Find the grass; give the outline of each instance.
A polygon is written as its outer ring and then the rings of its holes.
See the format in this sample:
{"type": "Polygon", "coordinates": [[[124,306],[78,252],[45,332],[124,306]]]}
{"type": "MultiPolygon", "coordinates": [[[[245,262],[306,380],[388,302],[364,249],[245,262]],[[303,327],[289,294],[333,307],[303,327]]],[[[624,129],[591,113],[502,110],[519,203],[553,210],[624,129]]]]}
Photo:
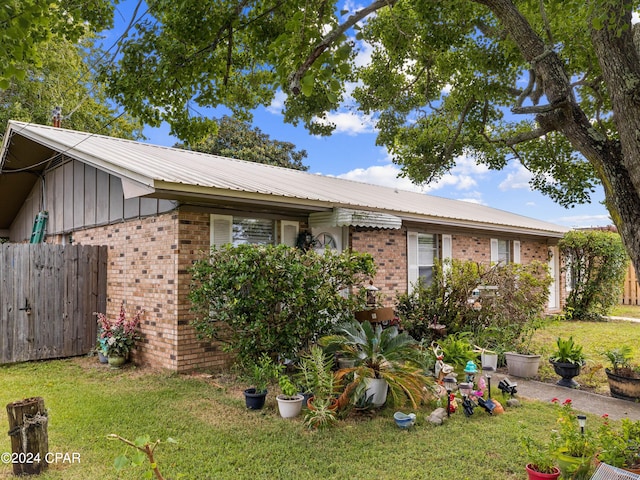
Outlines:
{"type": "Polygon", "coordinates": [[[633,355],[633,361],[640,364],[640,323],[613,320],[605,322],[557,321],[550,321],[546,326],[535,333],[532,343],[534,351],[543,355],[543,359],[539,373],[540,379],[555,382],[558,378],[548,360],[555,348],[555,342],[558,337],[567,338],[572,335],[576,343],[583,346],[583,350],[587,357],[586,363],[576,381],[582,385],[583,389],[591,390],[596,393],[608,395],[609,391],[606,376],[604,369],[610,366],[607,360],[601,353],[606,350],[618,347],[622,344],[628,344],[632,347],[633,355]]]}
{"type": "MultiPolygon", "coordinates": [[[[40,478],[44,480],[129,479],[143,478],[144,468],[132,468],[118,474],[113,466],[114,459],[128,449],[123,443],[106,438],[113,432],[131,440],[148,433],[152,440],[174,438],[179,443],[161,443],[156,450],[156,461],[167,479],[312,479],[375,478],[379,480],[425,478],[432,480],[477,478],[508,480],[525,480],[525,462],[519,441],[524,432],[542,441],[547,441],[556,419],[553,405],[526,401],[521,408],[507,408],[505,414],[493,417],[478,408],[469,419],[460,411],[451,416],[444,426],[432,426],[425,419],[436,405],[423,406],[419,411],[417,425],[409,431],[398,430],[393,421],[393,407],[385,408],[372,418],[352,416],[340,422],[336,428],[323,431],[309,431],[304,428],[301,417],[286,421],[278,416],[274,392],[269,394],[266,407],[261,411],[245,410],[242,387],[230,377],[187,376],[130,367],[122,370],[113,370],[98,364],[94,357],[0,366],[0,399],[4,404],[34,396],[42,396],[49,411],[49,452],[80,454],[81,463],[52,465],[40,478]]],[[[536,333],[534,341],[543,350],[549,352],[557,336],[573,335],[593,358],[593,370],[600,360],[596,353],[600,348],[617,345],[622,341],[631,343],[640,361],[640,325],[624,322],[554,322],[536,333]]],[[[0,437],[0,452],[11,452],[9,437],[4,435],[0,437]]],[[[0,464],[0,478],[11,478],[11,466],[0,464]]],[[[0,431],[8,432],[8,419],[0,417],[0,431]]],[[[503,401],[502,395],[496,392],[493,397],[503,401]]],[[[595,417],[589,423],[594,426],[599,420],[595,417]]]]}
{"type": "Polygon", "coordinates": [[[611,316],[628,317],[633,318],[640,319],[640,306],[636,305],[616,305],[612,310],[610,314],[611,316]]]}

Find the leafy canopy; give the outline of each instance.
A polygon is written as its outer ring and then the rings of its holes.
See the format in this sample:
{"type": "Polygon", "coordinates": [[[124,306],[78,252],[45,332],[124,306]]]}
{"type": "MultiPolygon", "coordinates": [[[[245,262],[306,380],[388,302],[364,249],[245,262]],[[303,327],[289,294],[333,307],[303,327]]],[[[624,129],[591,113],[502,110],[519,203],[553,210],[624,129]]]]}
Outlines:
{"type": "MultiPolygon", "coordinates": [[[[379,130],[378,143],[387,147],[406,175],[419,183],[436,179],[452,168],[458,156],[470,154],[491,168],[502,169],[510,159],[519,159],[533,174],[532,185],[564,205],[587,201],[597,181],[593,167],[555,127],[540,125],[537,114],[545,111],[545,81],[513,41],[519,34],[500,22],[498,2],[459,0],[437,1],[429,0],[373,1],[356,13],[341,9],[338,0],[267,0],[202,2],[196,1],[175,2],[163,0],[151,4],[148,17],[136,26],[137,30],[125,43],[120,63],[105,68],[113,96],[154,126],[165,120],[170,123],[174,134],[193,144],[215,128],[214,121],[198,114],[198,107],[227,105],[238,118],[248,119],[253,108],[271,103],[278,88],[286,93],[284,120],[294,123],[302,121],[313,134],[329,134],[335,126],[326,120],[326,113],[348,101],[362,112],[373,115],[379,130]]],[[[509,7],[529,22],[533,32],[560,56],[569,78],[577,80],[571,87],[579,103],[601,134],[612,132],[610,105],[589,36],[591,17],[602,24],[609,2],[594,7],[578,1],[546,2],[523,1],[509,7]]]]}
{"type": "Polygon", "coordinates": [[[39,66],[29,62],[17,63],[18,67],[23,69],[24,79],[13,78],[5,90],[0,89],[0,125],[4,127],[10,119],[40,124],[51,124],[52,109],[58,106],[62,108],[62,127],[71,129],[103,134],[121,138],[136,139],[141,136],[141,125],[128,115],[119,115],[114,106],[110,105],[104,90],[104,85],[97,81],[94,74],[89,67],[94,52],[86,47],[86,40],[77,45],[65,40],[51,39],[41,43],[37,51],[43,56],[39,66]]]}
{"type": "MultiPolygon", "coordinates": [[[[308,167],[302,164],[302,160],[308,155],[304,149],[296,151],[293,143],[270,139],[269,135],[265,134],[258,128],[253,128],[247,123],[225,115],[217,121],[217,129],[216,133],[211,134],[201,141],[191,145],[190,149],[195,151],[260,163],[307,171],[308,167]]],[[[185,144],[176,144],[176,148],[186,148],[185,144]]]]}
{"type": "Polygon", "coordinates": [[[113,7],[111,0],[93,0],[89,2],[80,2],[72,0],[3,0],[0,10],[0,90],[8,88],[11,80],[25,80],[28,64],[39,68],[48,57],[41,47],[52,39],[59,40],[78,41],[84,34],[112,27],[113,7]]]}

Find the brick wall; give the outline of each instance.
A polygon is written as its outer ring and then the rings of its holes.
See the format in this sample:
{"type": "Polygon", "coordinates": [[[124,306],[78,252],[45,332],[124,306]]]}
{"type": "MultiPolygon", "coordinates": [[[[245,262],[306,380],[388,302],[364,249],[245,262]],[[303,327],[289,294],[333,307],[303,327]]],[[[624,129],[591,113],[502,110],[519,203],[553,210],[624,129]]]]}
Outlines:
{"type": "MultiPolygon", "coordinates": [[[[376,276],[373,280],[373,284],[380,289],[380,296],[384,306],[394,306],[397,293],[405,293],[407,289],[407,228],[396,230],[381,230],[358,228],[352,228],[350,232],[350,248],[356,251],[369,253],[374,256],[378,268],[376,276]]],[[[452,239],[452,254],[453,258],[465,261],[474,261],[489,264],[491,257],[490,236],[453,234],[452,239]]],[[[524,239],[520,241],[521,263],[526,265],[534,261],[546,262],[548,258],[548,248],[546,240],[539,241],[524,239]]]]}
{"type": "MultiPolygon", "coordinates": [[[[222,369],[228,367],[230,358],[216,343],[198,340],[190,323],[193,318],[188,297],[190,282],[189,266],[209,250],[209,214],[177,210],[166,214],[83,230],[73,233],[75,243],[109,246],[108,255],[107,314],[112,317],[118,314],[121,301],[125,300],[128,313],[144,308],[141,329],[144,340],[134,353],[134,362],[181,372],[197,369],[222,369]]],[[[394,306],[396,295],[407,291],[407,255],[406,229],[386,230],[350,228],[349,245],[352,250],[373,254],[378,268],[373,284],[380,289],[380,296],[384,306],[394,306]]],[[[452,236],[452,250],[454,258],[486,262],[490,260],[490,237],[457,234],[452,236]]],[[[547,261],[547,242],[521,240],[521,261],[525,264],[533,260],[547,261]]]]}
{"type": "Polygon", "coordinates": [[[220,368],[227,365],[227,356],[209,342],[196,340],[194,329],[189,325],[192,316],[188,296],[190,277],[188,270],[194,259],[209,249],[209,218],[207,214],[198,214],[176,211],[165,214],[74,232],[74,242],[84,244],[108,245],[107,314],[112,317],[118,314],[121,301],[125,299],[127,312],[144,309],[141,328],[143,340],[134,353],[134,362],[177,371],[192,370],[196,368],[220,368]]]}
{"type": "Polygon", "coordinates": [[[351,228],[349,241],[351,250],[371,254],[376,261],[377,272],[372,284],[379,289],[380,299],[384,306],[394,306],[396,294],[407,291],[407,250],[406,229],[392,230],[382,230],[358,228],[351,228]]]}

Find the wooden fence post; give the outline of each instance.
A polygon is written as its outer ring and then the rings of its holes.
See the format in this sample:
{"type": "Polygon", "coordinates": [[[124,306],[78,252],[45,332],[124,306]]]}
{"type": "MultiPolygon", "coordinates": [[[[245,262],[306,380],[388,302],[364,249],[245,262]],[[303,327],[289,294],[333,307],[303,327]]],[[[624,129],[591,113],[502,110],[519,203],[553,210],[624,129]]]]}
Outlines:
{"type": "Polygon", "coordinates": [[[13,471],[14,475],[31,474],[38,474],[45,470],[48,466],[46,459],[48,452],[48,419],[43,397],[33,397],[8,404],[7,409],[9,421],[9,434],[11,441],[13,471]]]}

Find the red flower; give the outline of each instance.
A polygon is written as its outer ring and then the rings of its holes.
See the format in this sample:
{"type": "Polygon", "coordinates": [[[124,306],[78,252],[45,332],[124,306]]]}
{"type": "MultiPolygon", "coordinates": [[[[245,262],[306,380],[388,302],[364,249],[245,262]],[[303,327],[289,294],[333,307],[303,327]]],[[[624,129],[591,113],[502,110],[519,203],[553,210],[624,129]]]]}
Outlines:
{"type": "Polygon", "coordinates": [[[570,398],[567,398],[563,403],[562,405],[567,406],[571,406],[572,402],[570,398]]]}
{"type": "Polygon", "coordinates": [[[559,399],[555,397],[551,399],[551,403],[555,403],[554,404],[559,402],[559,399]]]}

